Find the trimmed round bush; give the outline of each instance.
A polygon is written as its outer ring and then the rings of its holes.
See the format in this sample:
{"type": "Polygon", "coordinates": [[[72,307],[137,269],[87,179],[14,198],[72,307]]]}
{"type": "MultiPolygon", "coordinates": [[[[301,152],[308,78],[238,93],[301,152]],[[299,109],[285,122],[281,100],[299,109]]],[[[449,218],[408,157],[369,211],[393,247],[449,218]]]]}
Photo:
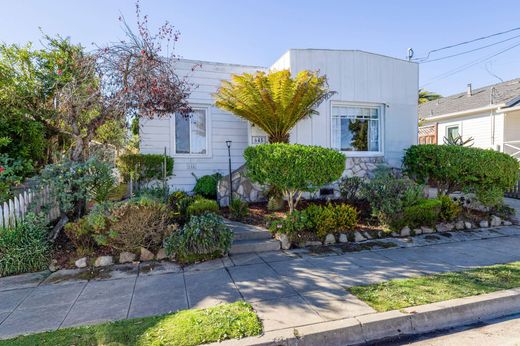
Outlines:
{"type": "Polygon", "coordinates": [[[409,176],[421,183],[429,183],[438,187],[440,194],[446,194],[458,191],[475,193],[480,202],[488,206],[494,206],[501,202],[503,194],[515,184],[518,179],[520,166],[517,160],[506,154],[487,149],[449,145],[439,145],[430,144],[426,145],[414,145],[407,149],[403,161],[404,170],[409,176]]]}
{"type": "Polygon", "coordinates": [[[344,171],[346,159],[345,155],[335,150],[321,147],[296,144],[274,143],[276,144],[265,144],[248,147],[243,154],[246,161],[247,175],[252,180],[264,185],[268,185],[282,192],[289,205],[290,212],[292,212],[300,199],[302,192],[312,192],[339,179],[344,171]]]}
{"type": "Polygon", "coordinates": [[[166,239],[164,243],[166,251],[169,256],[174,256],[178,262],[183,264],[220,257],[226,254],[229,250],[231,246],[233,236],[233,232],[224,223],[221,217],[213,213],[209,213],[199,216],[193,216],[185,226],[179,231],[173,233],[166,239]]]}
{"type": "Polygon", "coordinates": [[[219,207],[216,201],[208,199],[202,198],[195,198],[191,204],[186,208],[186,213],[188,217],[196,216],[211,212],[215,213],[219,211],[219,207]]]}
{"type": "Polygon", "coordinates": [[[197,179],[193,191],[196,194],[201,195],[207,198],[216,199],[217,195],[217,186],[218,182],[221,177],[220,173],[217,173],[213,175],[206,175],[201,177],[197,179]]]}

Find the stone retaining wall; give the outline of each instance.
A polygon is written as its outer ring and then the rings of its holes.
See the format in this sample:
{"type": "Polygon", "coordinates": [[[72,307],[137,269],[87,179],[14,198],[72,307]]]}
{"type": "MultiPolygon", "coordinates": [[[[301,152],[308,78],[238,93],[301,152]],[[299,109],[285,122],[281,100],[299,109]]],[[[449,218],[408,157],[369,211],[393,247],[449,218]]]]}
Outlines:
{"type": "MultiPolygon", "coordinates": [[[[232,173],[232,180],[234,196],[248,202],[260,202],[266,200],[265,191],[265,187],[261,185],[252,182],[244,175],[245,166],[242,166],[232,173]]],[[[370,176],[371,172],[378,167],[377,166],[385,163],[383,157],[348,157],[346,161],[346,167],[344,175],[349,177],[356,176],[364,178],[370,176]]],[[[221,206],[227,206],[229,203],[229,174],[221,178],[217,187],[217,198],[221,206]]],[[[338,184],[334,183],[331,187],[335,188],[338,184]]]]}

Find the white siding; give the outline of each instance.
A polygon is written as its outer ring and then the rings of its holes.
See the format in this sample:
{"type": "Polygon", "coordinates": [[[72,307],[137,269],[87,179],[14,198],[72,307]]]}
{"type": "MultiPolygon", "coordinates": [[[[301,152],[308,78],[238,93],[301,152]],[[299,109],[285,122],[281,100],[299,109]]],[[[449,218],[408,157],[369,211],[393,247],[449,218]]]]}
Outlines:
{"type": "Polygon", "coordinates": [[[498,149],[502,148],[504,128],[504,115],[500,113],[496,114],[490,111],[482,113],[460,117],[449,118],[438,123],[438,144],[442,144],[445,136],[447,136],[447,127],[458,125],[460,134],[463,138],[465,140],[471,137],[474,139],[473,144],[474,147],[489,149],[498,149]]]}
{"type": "Polygon", "coordinates": [[[520,132],[520,111],[516,111],[514,112],[509,112],[505,114],[504,125],[504,142],[503,151],[512,155],[517,154],[513,156],[520,159],[520,153],[518,153],[520,150],[520,132]],[[509,146],[505,144],[509,142],[509,146]]]}
{"type": "Polygon", "coordinates": [[[208,118],[209,154],[203,157],[197,156],[186,157],[175,155],[173,151],[174,140],[173,135],[173,119],[167,118],[141,121],[140,135],[141,139],[141,153],[163,153],[165,147],[168,154],[174,157],[174,175],[169,182],[172,189],[191,190],[195,183],[194,173],[197,177],[218,172],[224,175],[228,173],[228,155],[225,141],[231,140],[232,169],[236,169],[244,163],[243,150],[248,146],[248,129],[247,122],[215,107],[212,94],[216,92],[222,80],[230,78],[231,74],[240,74],[246,72],[253,73],[258,70],[265,70],[260,67],[235,65],[188,60],[182,60],[177,63],[178,74],[188,76],[190,82],[198,85],[191,95],[189,102],[195,106],[208,107],[208,118]]]}
{"type": "MultiPolygon", "coordinates": [[[[299,122],[291,134],[291,142],[331,147],[331,120],[330,116],[331,104],[335,102],[374,103],[385,105],[382,128],[383,152],[386,161],[395,166],[400,166],[404,149],[417,142],[417,103],[418,81],[418,65],[401,60],[374,54],[358,51],[317,50],[309,49],[301,50],[297,49],[289,51],[290,69],[293,74],[303,70],[316,70],[327,76],[330,89],[337,92],[333,97],[318,108],[320,114],[299,122]]],[[[287,53],[273,67],[286,66],[287,53]]],[[[364,155],[358,152],[350,155],[364,155]]]]}

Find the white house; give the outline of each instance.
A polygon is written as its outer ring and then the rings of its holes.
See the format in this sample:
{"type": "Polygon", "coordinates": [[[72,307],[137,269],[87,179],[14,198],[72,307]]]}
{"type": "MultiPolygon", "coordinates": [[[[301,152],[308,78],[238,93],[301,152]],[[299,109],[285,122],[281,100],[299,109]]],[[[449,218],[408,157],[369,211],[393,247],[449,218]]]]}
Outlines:
{"type": "Polygon", "coordinates": [[[289,69],[293,74],[303,70],[317,70],[327,76],[330,89],[337,93],[318,107],[319,114],[299,122],[290,135],[290,142],[334,148],[345,153],[347,160],[346,175],[363,175],[375,167],[375,163],[384,161],[393,166],[400,166],[404,149],[417,142],[417,115],[418,65],[404,60],[361,51],[349,50],[292,49],[283,54],[270,68],[181,59],[177,66],[180,75],[184,73],[199,87],[189,97],[194,110],[193,115],[188,119],[173,115],[167,118],[141,121],[141,153],[163,153],[165,148],[167,153],[175,159],[174,175],[169,182],[173,189],[191,190],[195,183],[194,175],[198,177],[218,172],[224,175],[228,174],[228,155],[226,141],[232,141],[231,148],[232,169],[236,169],[244,164],[243,151],[247,146],[265,142],[267,137],[262,131],[243,120],[214,106],[213,96],[223,79],[229,79],[231,74],[252,73],[258,71],[289,69]],[[352,141],[355,131],[366,131],[366,142],[352,141]],[[194,65],[201,66],[192,71],[194,65]]]}
{"type": "Polygon", "coordinates": [[[492,149],[507,153],[520,160],[520,79],[516,79],[488,86],[473,90],[469,83],[466,92],[453,95],[419,105],[419,116],[423,123],[419,131],[419,142],[428,143],[443,144],[444,138],[460,136],[465,140],[473,137],[473,147],[492,149]]]}

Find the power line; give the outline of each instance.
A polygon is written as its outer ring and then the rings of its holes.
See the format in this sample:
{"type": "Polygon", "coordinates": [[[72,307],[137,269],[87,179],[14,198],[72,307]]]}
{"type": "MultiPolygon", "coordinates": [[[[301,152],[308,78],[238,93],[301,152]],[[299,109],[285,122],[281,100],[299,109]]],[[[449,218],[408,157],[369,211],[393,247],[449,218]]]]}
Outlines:
{"type": "Polygon", "coordinates": [[[516,35],[516,36],[511,37],[500,41],[476,48],[466,51],[446,56],[430,60],[419,62],[422,64],[443,60],[454,57],[470,53],[497,45],[514,39],[520,37],[520,35],[516,35]]]}
{"type": "Polygon", "coordinates": [[[419,62],[429,59],[430,55],[433,53],[444,50],[449,49],[463,45],[465,45],[478,41],[487,39],[493,37],[509,33],[515,31],[520,30],[520,27],[516,27],[508,30],[481,37],[455,44],[447,46],[432,50],[429,51],[426,56],[422,58],[419,58],[413,59],[419,62]]]}
{"type": "Polygon", "coordinates": [[[472,67],[482,62],[484,62],[506,52],[519,46],[520,46],[520,42],[518,42],[513,45],[508,47],[493,54],[484,58],[478,59],[471,62],[467,64],[462,65],[452,70],[442,74],[438,75],[422,85],[421,88],[430,84],[436,81],[460,72],[472,67]]]}

